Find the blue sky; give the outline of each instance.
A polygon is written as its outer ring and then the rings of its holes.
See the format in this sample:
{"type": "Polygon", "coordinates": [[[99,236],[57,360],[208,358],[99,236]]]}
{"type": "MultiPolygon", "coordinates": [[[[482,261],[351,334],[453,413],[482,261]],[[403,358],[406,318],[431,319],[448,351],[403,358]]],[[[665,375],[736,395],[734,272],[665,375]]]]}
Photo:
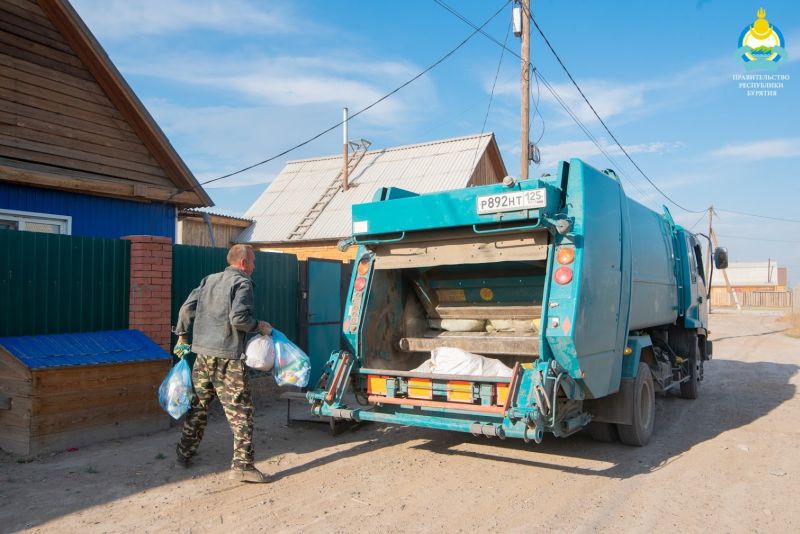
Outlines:
{"type": "MultiPolygon", "coordinates": [[[[269,157],[340,121],[342,105],[359,110],[428,66],[471,33],[471,29],[431,0],[395,2],[338,1],[158,0],[72,0],[76,8],[197,177],[205,181],[269,157]]],[[[799,219],[800,117],[800,5],[795,1],[748,2],[711,0],[676,2],[534,2],[534,14],[559,54],[616,136],[650,177],[677,202],[695,211],[713,204],[717,207],[799,219]],[[746,72],[736,57],[737,39],[762,5],[786,38],[789,60],[778,73],[790,76],[776,97],[748,97],[731,77],[746,72]]],[[[366,138],[379,148],[480,132],[502,49],[478,34],[443,64],[351,123],[351,138],[366,138]]],[[[715,224],[720,240],[730,249],[732,260],[755,261],[770,259],[788,267],[793,281],[800,277],[800,225],[720,212],[715,224]]],[[[625,177],[628,194],[656,208],[664,202],[616,149],[534,31],[533,63],[607,149],[625,177]]],[[[218,212],[241,215],[288,160],[341,152],[341,131],[336,131],[274,162],[208,187],[218,212]]],[[[530,169],[533,176],[552,169],[560,158],[581,157],[603,169],[612,166],[542,87],[539,108],[546,128],[540,143],[543,163],[530,169]]],[[[519,60],[505,53],[485,130],[495,132],[510,174],[519,173],[519,60]]],[[[448,0],[448,4],[479,25],[505,4],[503,0],[448,0]]],[[[510,23],[509,5],[485,29],[502,43],[510,23]]],[[[677,220],[690,228],[702,217],[670,206],[677,220]]],[[[533,141],[543,132],[538,115],[533,123],[533,141]]],[[[520,42],[511,34],[507,46],[518,51],[520,42]]]]}

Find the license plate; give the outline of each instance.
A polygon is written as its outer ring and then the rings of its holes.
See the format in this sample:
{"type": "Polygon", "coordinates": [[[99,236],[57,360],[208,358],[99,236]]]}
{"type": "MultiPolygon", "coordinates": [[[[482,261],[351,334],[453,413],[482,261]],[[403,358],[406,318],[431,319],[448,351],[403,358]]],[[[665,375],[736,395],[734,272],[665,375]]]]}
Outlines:
{"type": "Polygon", "coordinates": [[[476,198],[477,208],[477,213],[482,214],[529,209],[538,209],[546,206],[546,190],[542,188],[532,190],[480,196],[476,198]]]}

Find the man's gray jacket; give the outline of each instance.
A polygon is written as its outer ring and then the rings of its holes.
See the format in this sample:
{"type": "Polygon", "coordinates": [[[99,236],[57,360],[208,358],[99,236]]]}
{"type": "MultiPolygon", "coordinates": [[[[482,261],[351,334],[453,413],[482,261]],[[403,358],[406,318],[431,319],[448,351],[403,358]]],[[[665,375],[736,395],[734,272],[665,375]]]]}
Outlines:
{"type": "Polygon", "coordinates": [[[178,323],[174,330],[177,335],[185,335],[192,328],[192,351],[197,354],[202,354],[219,358],[240,359],[243,353],[246,333],[258,331],[258,322],[253,315],[253,282],[244,272],[234,267],[228,267],[222,272],[209,275],[202,280],[199,286],[191,292],[179,311],[178,323]]]}

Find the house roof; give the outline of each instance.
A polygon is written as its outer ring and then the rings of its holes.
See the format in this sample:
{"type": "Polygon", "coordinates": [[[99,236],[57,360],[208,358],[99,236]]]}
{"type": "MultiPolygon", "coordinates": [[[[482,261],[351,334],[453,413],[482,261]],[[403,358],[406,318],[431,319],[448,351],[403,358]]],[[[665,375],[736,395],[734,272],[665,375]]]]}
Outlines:
{"type": "MultiPolygon", "coordinates": [[[[340,189],[323,210],[302,238],[291,242],[340,239],[351,234],[351,207],[355,204],[370,202],[380,187],[397,187],[421,194],[467,187],[484,154],[491,153],[490,161],[496,168],[496,173],[501,179],[506,173],[493,133],[442,140],[368,151],[349,176],[350,188],[345,192],[340,189]]],[[[342,167],[342,155],[290,161],[244,215],[254,220],[254,224],[240,234],[238,242],[264,243],[289,242],[291,234],[337,177],[342,167]]]]}
{"type": "Polygon", "coordinates": [[[49,368],[137,362],[170,359],[170,355],[147,336],[138,330],[123,330],[82,333],[28,336],[0,338],[0,346],[30,369],[42,369],[49,368]]]}
{"type": "MultiPolygon", "coordinates": [[[[41,23],[41,11],[63,38],[80,63],[70,65],[72,72],[85,68],[145,147],[167,178],[164,184],[137,183],[133,184],[102,173],[77,172],[68,165],[43,164],[39,161],[29,162],[12,158],[0,158],[0,176],[5,180],[51,188],[80,191],[90,194],[127,198],[132,197],[187,206],[212,206],[213,202],[172,146],[168,139],[111,61],[101,46],[67,0],[39,0],[20,12],[41,23]]],[[[38,50],[42,47],[34,41],[39,37],[31,37],[33,48],[38,50]]],[[[57,87],[55,79],[52,84],[57,87]]]]}
{"type": "MultiPolygon", "coordinates": [[[[760,286],[778,286],[778,265],[776,261],[772,261],[752,262],[731,262],[726,270],[731,286],[737,287],[760,286]]],[[[725,280],[721,273],[715,272],[712,279],[712,287],[722,287],[726,285],[725,280]]]]}
{"type": "Polygon", "coordinates": [[[218,224],[228,226],[236,226],[244,228],[248,227],[253,221],[249,218],[237,217],[229,215],[211,212],[211,211],[191,209],[180,209],[178,212],[178,220],[195,219],[204,220],[204,214],[208,215],[212,224],[218,224]]]}

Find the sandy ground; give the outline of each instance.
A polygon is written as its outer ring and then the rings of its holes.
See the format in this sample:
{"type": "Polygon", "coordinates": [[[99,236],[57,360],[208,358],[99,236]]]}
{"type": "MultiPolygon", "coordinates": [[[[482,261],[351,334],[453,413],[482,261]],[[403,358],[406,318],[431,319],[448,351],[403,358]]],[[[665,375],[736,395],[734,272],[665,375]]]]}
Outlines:
{"type": "Polygon", "coordinates": [[[800,528],[800,430],[800,400],[797,395],[800,340],[785,335],[776,315],[763,313],[713,314],[714,361],[707,365],[700,399],[691,402],[672,395],[657,398],[656,431],[648,447],[640,448],[594,442],[583,433],[564,439],[548,438],[539,446],[437,431],[372,425],[334,437],[323,424],[300,423],[285,427],[286,405],[265,391],[259,395],[256,435],[257,466],[277,477],[270,485],[237,485],[226,479],[232,437],[220,413],[213,418],[196,467],[187,471],[173,467],[172,458],[179,429],[43,457],[24,464],[7,454],[0,459],[0,531],[69,532],[177,531],[181,532],[316,531],[349,532],[379,531],[471,531],[475,529],[525,532],[537,529],[575,531],[799,532],[800,528]]]}

